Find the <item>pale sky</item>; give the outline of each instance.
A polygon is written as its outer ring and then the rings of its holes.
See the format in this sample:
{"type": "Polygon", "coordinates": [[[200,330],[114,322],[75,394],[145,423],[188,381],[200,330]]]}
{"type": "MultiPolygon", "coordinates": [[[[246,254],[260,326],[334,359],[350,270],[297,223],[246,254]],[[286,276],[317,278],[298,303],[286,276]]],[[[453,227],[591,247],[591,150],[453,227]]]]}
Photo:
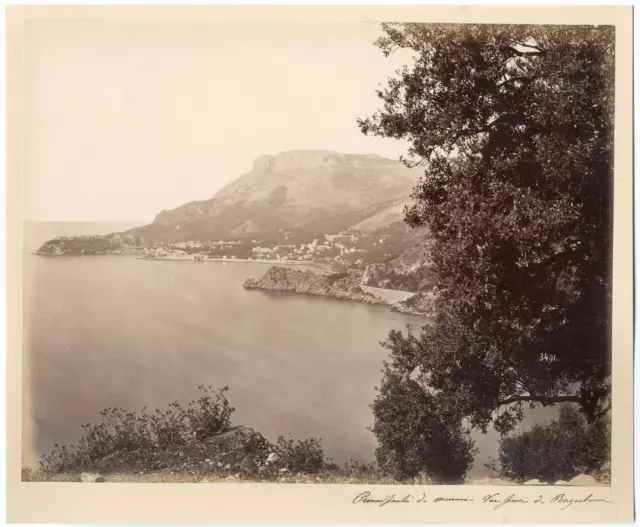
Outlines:
{"type": "Polygon", "coordinates": [[[296,149],[324,149],[350,153],[374,153],[397,159],[407,148],[398,141],[362,136],[355,119],[373,112],[380,106],[374,90],[400,65],[400,57],[385,58],[372,43],[380,34],[379,24],[356,23],[227,22],[41,20],[28,23],[25,34],[25,85],[24,200],[25,219],[64,221],[151,221],[160,210],[211,197],[220,187],[249,170],[255,157],[296,149]]]}

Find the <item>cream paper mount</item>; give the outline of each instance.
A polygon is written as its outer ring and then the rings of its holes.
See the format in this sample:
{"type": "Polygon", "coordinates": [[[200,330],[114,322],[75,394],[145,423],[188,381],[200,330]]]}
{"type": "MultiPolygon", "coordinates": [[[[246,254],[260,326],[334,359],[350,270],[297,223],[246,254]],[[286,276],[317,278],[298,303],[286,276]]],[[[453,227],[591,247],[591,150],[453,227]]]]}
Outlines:
{"type": "MultiPolygon", "coordinates": [[[[633,383],[632,164],[632,7],[610,7],[494,6],[401,7],[379,6],[335,7],[269,7],[79,6],[43,7],[7,7],[7,271],[7,327],[8,331],[7,362],[8,416],[7,425],[7,518],[11,522],[112,524],[127,523],[185,524],[196,523],[371,523],[591,523],[630,522],[633,518],[633,383]],[[249,20],[265,28],[292,21],[308,24],[373,23],[400,21],[431,23],[615,25],[615,154],[613,280],[613,368],[612,481],[610,486],[588,487],[462,485],[458,486],[229,483],[209,484],[94,484],[21,481],[21,436],[23,416],[22,281],[23,194],[29,190],[22,177],[28,152],[23,149],[24,139],[30,132],[23,102],[37,78],[26,77],[25,47],[31,23],[53,23],[72,20],[89,26],[107,20],[131,24],[173,21],[197,24],[206,21],[228,22],[249,20]]],[[[261,46],[258,39],[247,43],[248,48],[261,46]]]]}

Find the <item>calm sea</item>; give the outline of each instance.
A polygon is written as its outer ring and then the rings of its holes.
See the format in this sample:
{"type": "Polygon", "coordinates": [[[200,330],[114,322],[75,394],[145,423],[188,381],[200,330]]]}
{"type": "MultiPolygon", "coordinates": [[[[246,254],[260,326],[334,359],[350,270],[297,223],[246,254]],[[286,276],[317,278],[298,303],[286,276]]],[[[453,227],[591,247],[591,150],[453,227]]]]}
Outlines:
{"type": "MultiPolygon", "coordinates": [[[[112,405],[132,410],[163,407],[176,399],[185,403],[198,395],[197,385],[230,386],[229,400],[236,409],[233,422],[255,428],[271,440],[290,434],[295,438],[320,437],[326,453],[342,463],[350,458],[373,461],[376,440],[366,428],[372,424],[371,404],[386,353],[379,344],[391,329],[411,325],[418,328],[423,319],[396,314],[383,307],[321,298],[243,290],[242,284],[248,276],[260,276],[268,267],[260,264],[147,261],[125,256],[43,257],[25,253],[24,270],[25,373],[23,463],[35,467],[40,455],[50,450],[55,443],[66,444],[78,440],[82,423],[97,422],[99,411],[112,405]]],[[[25,252],[35,251],[42,242],[58,235],[104,233],[131,227],[122,225],[34,224],[25,227],[25,252]]],[[[475,436],[481,451],[473,473],[485,474],[484,464],[488,455],[495,455],[495,434],[475,436]]]]}

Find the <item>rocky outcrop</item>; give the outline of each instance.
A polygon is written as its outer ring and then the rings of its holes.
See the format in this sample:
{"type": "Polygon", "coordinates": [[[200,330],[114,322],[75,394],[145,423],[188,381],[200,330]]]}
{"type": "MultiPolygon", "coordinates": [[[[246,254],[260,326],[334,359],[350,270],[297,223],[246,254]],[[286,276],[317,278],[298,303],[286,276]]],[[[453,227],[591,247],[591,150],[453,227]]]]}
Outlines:
{"type": "Polygon", "coordinates": [[[328,273],[322,274],[309,271],[303,271],[274,266],[269,269],[262,278],[248,278],[242,286],[246,289],[258,289],[274,291],[283,291],[342,299],[346,299],[369,304],[389,305],[387,302],[361,289],[358,277],[352,276],[348,273],[328,273]]]}
{"type": "Polygon", "coordinates": [[[269,269],[262,278],[247,278],[243,285],[244,289],[254,289],[289,292],[356,301],[362,303],[388,306],[392,311],[404,314],[424,317],[428,317],[432,315],[434,293],[418,293],[404,301],[392,302],[383,299],[367,291],[363,290],[360,279],[356,274],[331,272],[325,273],[316,273],[312,271],[303,271],[274,266],[269,269]]]}
{"type": "Polygon", "coordinates": [[[378,262],[367,265],[365,269],[362,277],[361,282],[364,285],[375,287],[380,287],[380,285],[387,275],[389,266],[385,263],[381,262],[378,262]]]}
{"type": "Polygon", "coordinates": [[[392,311],[404,314],[428,317],[433,315],[435,295],[433,292],[419,292],[407,299],[396,303],[391,306],[392,311]]]}
{"type": "Polygon", "coordinates": [[[180,447],[173,446],[169,449],[125,450],[119,451],[93,462],[89,469],[94,472],[105,475],[121,473],[149,473],[178,472],[188,474],[244,475],[248,476],[257,474],[261,468],[268,465],[267,460],[271,454],[276,452],[276,446],[270,443],[259,433],[250,428],[240,426],[219,435],[203,440],[192,439],[187,441],[180,447]]]}

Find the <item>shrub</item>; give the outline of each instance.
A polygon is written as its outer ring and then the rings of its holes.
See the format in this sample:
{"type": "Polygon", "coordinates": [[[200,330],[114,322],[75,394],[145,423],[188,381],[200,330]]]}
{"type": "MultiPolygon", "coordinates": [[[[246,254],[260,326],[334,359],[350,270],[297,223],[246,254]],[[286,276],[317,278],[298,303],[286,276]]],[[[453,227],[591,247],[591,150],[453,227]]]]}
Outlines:
{"type": "Polygon", "coordinates": [[[331,463],[325,456],[320,441],[314,438],[302,440],[286,439],[281,435],[277,441],[277,447],[279,459],[279,465],[293,473],[316,474],[333,467],[331,463]]]}
{"type": "Polygon", "coordinates": [[[475,450],[473,442],[469,436],[469,430],[465,428],[456,413],[440,403],[433,395],[423,389],[417,381],[397,374],[387,364],[382,385],[372,407],[374,415],[374,425],[372,429],[379,443],[376,453],[376,458],[382,471],[399,480],[421,476],[425,476],[444,483],[453,483],[462,481],[471,467],[475,450]]]}
{"type": "Polygon", "coordinates": [[[553,482],[559,480],[569,480],[579,474],[588,474],[599,475],[609,456],[610,440],[605,419],[588,425],[582,414],[573,406],[566,405],[560,408],[559,419],[547,423],[534,425],[530,430],[510,437],[503,438],[500,443],[498,462],[496,469],[501,476],[518,481],[523,481],[535,478],[545,482],[553,482]]]}
{"type": "Polygon", "coordinates": [[[185,411],[178,402],[174,402],[169,405],[169,409],[163,412],[157,408],[153,414],[149,416],[149,426],[152,434],[155,438],[156,445],[161,448],[167,448],[184,444],[188,434],[188,430],[185,411]]]}
{"type": "Polygon", "coordinates": [[[219,434],[229,430],[231,427],[230,416],[236,409],[231,407],[225,395],[230,387],[226,386],[219,390],[215,390],[211,387],[206,387],[200,384],[199,389],[204,392],[204,395],[195,401],[190,402],[185,414],[189,421],[189,425],[193,433],[198,440],[202,440],[219,434]]]}
{"type": "MultiPolygon", "coordinates": [[[[285,468],[291,473],[314,474],[338,468],[325,456],[320,441],[314,438],[302,440],[287,439],[279,437],[276,445],[270,444],[262,435],[244,427],[235,427],[236,434],[221,436],[232,429],[230,417],[234,410],[226,398],[227,386],[217,390],[210,387],[198,386],[204,395],[190,402],[186,408],[175,402],[170,404],[167,410],[149,413],[144,409],[138,413],[129,412],[119,408],[108,408],[99,413],[104,421],[96,425],[87,424],[82,426],[84,433],[77,444],[72,446],[61,446],[56,444],[51,452],[42,457],[40,465],[43,474],[75,473],[94,469],[98,460],[102,462],[112,454],[132,454],[123,456],[121,468],[126,468],[130,463],[157,468],[156,461],[150,464],[159,450],[168,453],[169,463],[173,462],[172,454],[177,453],[183,468],[187,457],[183,458],[184,446],[219,436],[218,440],[207,443],[208,457],[221,456],[216,469],[222,472],[233,467],[244,474],[254,476],[260,473],[265,480],[277,477],[281,468],[285,468]],[[264,465],[270,453],[276,454],[275,462],[264,465]]],[[[33,479],[33,474],[25,470],[22,477],[33,479]]]]}
{"type": "Polygon", "coordinates": [[[127,411],[121,408],[108,408],[99,413],[104,421],[97,425],[86,424],[82,426],[83,434],[77,445],[63,446],[56,444],[51,452],[43,456],[40,462],[41,469],[46,472],[75,472],[85,470],[92,462],[118,452],[140,452],[141,457],[144,453],[159,449],[169,449],[182,446],[190,437],[200,441],[227,431],[231,428],[230,417],[234,410],[230,405],[226,397],[227,385],[219,390],[203,386],[198,387],[205,394],[195,401],[191,401],[185,410],[178,402],[171,403],[166,411],[157,410],[151,415],[144,408],[138,413],[127,411]]]}
{"type": "Polygon", "coordinates": [[[357,478],[370,477],[380,477],[381,475],[378,467],[372,463],[367,463],[351,459],[349,462],[345,463],[341,471],[343,475],[357,478]]]}

